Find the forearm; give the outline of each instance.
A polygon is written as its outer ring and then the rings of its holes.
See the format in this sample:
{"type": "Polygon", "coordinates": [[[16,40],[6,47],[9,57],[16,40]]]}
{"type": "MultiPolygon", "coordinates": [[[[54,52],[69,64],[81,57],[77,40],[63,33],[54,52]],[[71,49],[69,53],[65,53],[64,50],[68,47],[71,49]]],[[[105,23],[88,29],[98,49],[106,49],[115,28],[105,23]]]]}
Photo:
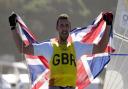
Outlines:
{"type": "Polygon", "coordinates": [[[22,40],[17,31],[16,28],[12,30],[13,37],[15,42],[18,49],[21,53],[34,55],[34,49],[32,44],[29,44],[27,47],[25,44],[22,40]]]}
{"type": "Polygon", "coordinates": [[[16,29],[18,28],[13,28],[12,32],[13,38],[19,51],[22,52],[23,52],[23,47],[24,49],[25,45],[18,33],[16,29]]]}
{"type": "Polygon", "coordinates": [[[94,54],[99,53],[103,53],[104,52],[107,45],[109,41],[109,37],[111,26],[109,25],[107,25],[104,33],[102,38],[98,44],[96,45],[94,45],[93,52],[94,54]]]}
{"type": "Polygon", "coordinates": [[[101,40],[98,45],[100,46],[101,52],[104,52],[107,45],[109,41],[109,38],[111,26],[107,25],[105,31],[105,32],[101,40]]]}

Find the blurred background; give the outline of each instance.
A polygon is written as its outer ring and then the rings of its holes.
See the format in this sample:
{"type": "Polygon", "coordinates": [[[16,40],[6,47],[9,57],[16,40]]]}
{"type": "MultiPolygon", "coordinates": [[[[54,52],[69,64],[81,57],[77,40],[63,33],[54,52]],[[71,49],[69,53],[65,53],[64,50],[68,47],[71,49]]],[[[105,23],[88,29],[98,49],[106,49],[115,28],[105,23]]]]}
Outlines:
{"type": "MultiPolygon", "coordinates": [[[[13,40],[8,21],[8,17],[12,12],[13,11],[20,15],[26,24],[31,30],[35,35],[38,41],[40,41],[40,42],[55,36],[57,34],[56,31],[56,20],[58,15],[62,13],[66,13],[69,14],[72,26],[72,29],[76,27],[81,27],[88,26],[93,20],[96,17],[103,11],[112,11],[115,17],[114,22],[114,44],[116,49],[116,53],[128,53],[128,38],[127,40],[128,34],[128,7],[123,7],[124,6],[121,0],[71,0],[0,0],[0,12],[1,10],[0,17],[0,37],[1,41],[0,44],[0,89],[30,89],[30,86],[29,75],[23,54],[19,54],[19,53],[13,40]],[[122,16],[123,20],[118,17],[122,16]],[[119,21],[122,21],[125,20],[125,23],[121,22],[119,21]]],[[[128,72],[127,73],[128,63],[128,57],[123,55],[124,56],[112,56],[112,60],[110,62],[104,70],[96,80],[94,80],[92,84],[87,87],[86,89],[126,89],[128,88],[128,76],[127,78],[128,72]]],[[[125,1],[126,6],[128,6],[128,0],[122,0],[124,1],[125,1]]]]}

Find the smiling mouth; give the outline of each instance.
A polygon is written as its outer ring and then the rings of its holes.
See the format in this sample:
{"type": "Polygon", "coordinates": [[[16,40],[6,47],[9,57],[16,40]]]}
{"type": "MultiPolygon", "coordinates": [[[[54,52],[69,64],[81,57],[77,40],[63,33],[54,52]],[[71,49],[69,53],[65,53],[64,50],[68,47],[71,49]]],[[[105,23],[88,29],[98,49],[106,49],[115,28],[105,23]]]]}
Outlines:
{"type": "Polygon", "coordinates": [[[69,33],[65,31],[63,32],[62,33],[62,34],[67,35],[69,33]]]}

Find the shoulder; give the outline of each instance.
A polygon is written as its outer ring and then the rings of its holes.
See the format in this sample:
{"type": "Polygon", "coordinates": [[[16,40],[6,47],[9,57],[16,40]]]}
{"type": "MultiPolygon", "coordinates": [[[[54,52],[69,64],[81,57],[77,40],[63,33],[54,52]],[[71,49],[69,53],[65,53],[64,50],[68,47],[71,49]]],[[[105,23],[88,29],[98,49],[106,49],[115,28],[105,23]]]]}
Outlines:
{"type": "Polygon", "coordinates": [[[55,46],[53,45],[59,46],[58,39],[56,38],[52,38],[51,40],[50,38],[51,45],[52,45],[55,46]]]}

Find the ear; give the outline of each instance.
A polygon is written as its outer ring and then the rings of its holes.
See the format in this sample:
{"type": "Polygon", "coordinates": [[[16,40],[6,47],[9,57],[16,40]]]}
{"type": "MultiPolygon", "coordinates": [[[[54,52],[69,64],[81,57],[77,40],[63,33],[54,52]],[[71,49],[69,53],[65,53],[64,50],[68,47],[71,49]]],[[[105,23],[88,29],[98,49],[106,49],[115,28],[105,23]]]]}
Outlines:
{"type": "Polygon", "coordinates": [[[58,32],[58,26],[56,24],[56,29],[58,32]]]}
{"type": "Polygon", "coordinates": [[[56,23],[56,29],[58,32],[59,28],[58,30],[58,25],[56,23]]]}

